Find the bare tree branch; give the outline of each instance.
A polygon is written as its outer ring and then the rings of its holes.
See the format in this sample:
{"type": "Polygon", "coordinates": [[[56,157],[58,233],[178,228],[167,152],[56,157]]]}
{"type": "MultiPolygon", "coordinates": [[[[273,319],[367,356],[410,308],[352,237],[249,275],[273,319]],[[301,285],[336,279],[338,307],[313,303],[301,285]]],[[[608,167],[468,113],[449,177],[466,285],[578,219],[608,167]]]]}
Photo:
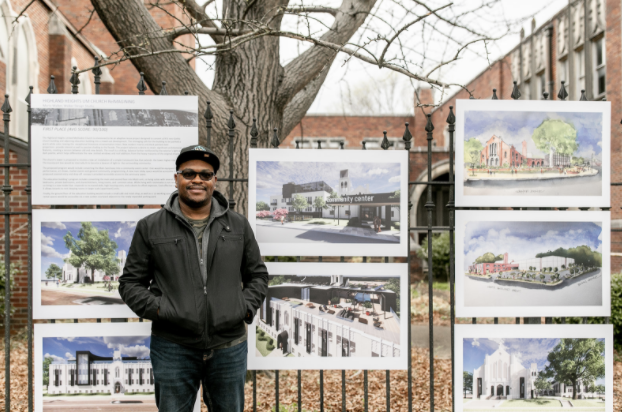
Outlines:
{"type": "Polygon", "coordinates": [[[86,28],[91,21],[93,16],[95,12],[95,9],[91,9],[89,13],[89,16],[87,20],[83,26],[79,29],[78,29],[76,33],[79,34],[86,28]]]}
{"type": "MultiPolygon", "coordinates": [[[[209,5],[210,1],[202,6],[198,5],[195,0],[178,0],[179,5],[194,19],[205,28],[220,29],[211,18],[207,14],[204,9],[209,5]]],[[[209,34],[213,41],[217,43],[222,43],[224,40],[223,36],[216,34],[205,33],[209,34]]]]}
{"type": "Polygon", "coordinates": [[[20,17],[22,17],[27,10],[36,0],[30,0],[30,2],[24,7],[13,21],[12,24],[14,24],[18,21],[20,17]]]}
{"type": "Polygon", "coordinates": [[[339,10],[333,8],[322,6],[296,6],[294,7],[288,7],[284,9],[285,12],[294,14],[307,13],[326,13],[336,17],[339,10]]]}
{"type": "MultiPolygon", "coordinates": [[[[303,88],[313,79],[317,76],[326,65],[330,65],[336,56],[336,50],[331,51],[324,47],[316,45],[303,53],[285,66],[285,72],[277,100],[278,107],[283,107],[303,88]]],[[[376,0],[343,0],[336,14],[330,30],[320,37],[319,41],[323,41],[338,45],[347,43],[354,34],[364,22],[369,13],[376,4],[376,0]]]]}

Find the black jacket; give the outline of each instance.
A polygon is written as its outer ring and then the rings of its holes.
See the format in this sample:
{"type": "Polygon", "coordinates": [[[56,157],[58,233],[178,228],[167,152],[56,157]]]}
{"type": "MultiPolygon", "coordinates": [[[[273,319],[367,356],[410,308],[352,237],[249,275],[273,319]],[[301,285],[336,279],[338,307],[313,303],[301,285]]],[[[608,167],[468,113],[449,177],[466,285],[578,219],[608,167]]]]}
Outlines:
{"type": "Polygon", "coordinates": [[[225,212],[215,219],[210,226],[205,264],[207,269],[207,282],[202,279],[196,236],[184,218],[175,214],[172,206],[177,200],[177,191],[172,194],[164,208],[138,221],[119,285],[119,292],[124,302],[140,317],[153,321],[152,333],[185,346],[202,349],[214,348],[244,335],[245,329],[244,320],[248,311],[252,313],[251,321],[267,294],[268,274],[250,225],[245,217],[229,210],[227,201],[221,193],[214,191],[212,201],[217,201],[225,212]]]}

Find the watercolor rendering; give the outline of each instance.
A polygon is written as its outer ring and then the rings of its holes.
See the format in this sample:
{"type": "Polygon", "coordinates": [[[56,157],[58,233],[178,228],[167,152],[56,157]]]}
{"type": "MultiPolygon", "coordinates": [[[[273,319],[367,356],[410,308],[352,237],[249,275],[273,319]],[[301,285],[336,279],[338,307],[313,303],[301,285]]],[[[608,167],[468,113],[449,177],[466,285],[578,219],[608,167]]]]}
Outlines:
{"type": "Polygon", "coordinates": [[[263,151],[259,149],[251,152],[251,178],[249,182],[252,200],[249,206],[249,218],[262,252],[283,255],[289,253],[293,255],[332,255],[336,253],[347,254],[356,250],[361,253],[400,255],[405,251],[405,234],[402,225],[406,217],[406,198],[401,195],[406,192],[407,174],[404,170],[407,158],[401,152],[383,153],[382,159],[372,152],[348,153],[348,162],[342,158],[332,159],[337,153],[324,150],[306,151],[263,151]],[[304,157],[304,161],[299,161],[295,155],[304,157]],[[334,244],[339,244],[340,248],[335,249],[334,244]]]}
{"type": "Polygon", "coordinates": [[[555,410],[566,408],[587,408],[591,411],[605,411],[605,338],[466,338],[462,340],[463,360],[462,366],[463,374],[463,411],[507,409],[514,411],[555,410]]]}
{"type": "Polygon", "coordinates": [[[478,221],[466,224],[464,252],[465,306],[492,306],[501,305],[524,306],[537,304],[553,306],[602,305],[602,226],[597,222],[518,222],[508,221],[482,222],[478,221]],[[507,292],[497,289],[496,295],[488,298],[487,292],[492,284],[509,287],[507,292]]]}
{"type": "Polygon", "coordinates": [[[40,269],[41,305],[124,305],[118,292],[118,279],[122,273],[137,222],[41,222],[41,264],[40,269]]]}
{"type": "Polygon", "coordinates": [[[464,136],[464,194],[479,194],[494,193],[500,190],[505,194],[518,196],[557,195],[592,196],[602,194],[602,153],[603,113],[551,112],[509,112],[499,111],[495,112],[465,111],[464,136]]]}

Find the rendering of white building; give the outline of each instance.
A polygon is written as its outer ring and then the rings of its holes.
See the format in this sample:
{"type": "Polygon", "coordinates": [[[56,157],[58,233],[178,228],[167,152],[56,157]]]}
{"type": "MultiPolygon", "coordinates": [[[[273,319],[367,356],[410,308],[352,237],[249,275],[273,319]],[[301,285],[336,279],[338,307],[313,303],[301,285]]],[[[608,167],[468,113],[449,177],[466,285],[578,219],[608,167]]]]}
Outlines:
{"type": "Polygon", "coordinates": [[[537,364],[532,363],[529,369],[524,367],[516,356],[507,352],[503,346],[500,346],[494,353],[485,357],[484,364],[473,371],[473,379],[475,397],[487,399],[493,398],[522,399],[529,399],[534,398],[534,383],[537,377],[537,364]]]}
{"type": "Polygon", "coordinates": [[[282,194],[270,195],[270,211],[272,212],[278,209],[286,209],[290,215],[302,215],[303,217],[314,218],[344,219],[359,218],[362,225],[373,226],[373,217],[380,216],[385,227],[390,226],[390,222],[400,222],[399,203],[399,197],[393,198],[393,193],[382,193],[372,194],[369,189],[369,185],[354,187],[349,175],[349,170],[340,170],[339,187],[334,189],[324,181],[318,181],[300,184],[289,182],[282,185],[282,194]],[[300,211],[296,210],[293,205],[295,195],[303,196],[307,201],[308,207],[300,211]],[[329,207],[325,208],[314,207],[318,197],[323,199],[329,207]],[[329,199],[333,192],[338,195],[340,199],[329,199]]]}
{"type": "Polygon", "coordinates": [[[107,393],[119,395],[127,393],[154,393],[154,379],[152,367],[150,360],[140,360],[134,357],[122,357],[119,351],[115,351],[112,358],[97,356],[88,351],[76,351],[75,360],[70,360],[65,363],[52,362],[49,366],[49,384],[47,388],[47,393],[56,395],[69,394],[78,394],[107,393]]]}
{"type": "Polygon", "coordinates": [[[538,270],[551,267],[554,270],[556,267],[560,271],[567,268],[575,263],[575,260],[572,258],[556,256],[546,256],[548,257],[525,259],[517,262],[519,266],[519,270],[529,270],[530,267],[534,267],[538,270]]]}
{"type": "Polygon", "coordinates": [[[557,166],[567,167],[571,166],[572,159],[571,155],[566,155],[557,153],[552,147],[549,153],[544,156],[545,162],[545,166],[552,167],[559,167],[557,166]]]}
{"type": "MultiPolygon", "coordinates": [[[[68,262],[65,262],[62,269],[62,273],[61,282],[76,283],[83,283],[104,282],[105,272],[100,270],[96,270],[93,272],[83,267],[76,268],[68,262]]],[[[119,268],[119,273],[113,277],[116,282],[121,275],[127,259],[127,254],[125,250],[119,250],[117,256],[119,268]]]]}
{"type": "Polygon", "coordinates": [[[258,326],[269,336],[273,338],[279,355],[335,357],[400,357],[400,321],[394,310],[396,303],[396,293],[378,286],[372,288],[350,287],[348,280],[338,276],[331,276],[331,283],[324,285],[308,283],[287,283],[269,287],[267,296],[260,310],[258,326]],[[352,305],[349,301],[372,302],[372,307],[367,309],[362,305],[352,305]],[[334,302],[339,302],[336,308],[334,302]]]}

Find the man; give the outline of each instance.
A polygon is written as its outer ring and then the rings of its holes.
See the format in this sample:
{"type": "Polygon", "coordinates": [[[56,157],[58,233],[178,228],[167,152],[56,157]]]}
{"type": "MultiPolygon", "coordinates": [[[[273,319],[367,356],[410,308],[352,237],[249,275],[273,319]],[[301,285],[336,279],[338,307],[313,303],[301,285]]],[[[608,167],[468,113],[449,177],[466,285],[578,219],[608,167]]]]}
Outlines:
{"type": "Polygon", "coordinates": [[[156,404],[161,412],[192,412],[199,386],[203,383],[203,398],[210,412],[243,412],[247,349],[245,322],[250,325],[267,292],[268,274],[249,223],[243,216],[230,210],[225,196],[214,190],[220,162],[213,152],[200,146],[190,146],[181,150],[176,162],[175,184],[178,190],[172,194],[163,209],[138,221],[118,288],[122,299],[137,315],[153,322],[150,352],[155,381],[156,404]]]}

